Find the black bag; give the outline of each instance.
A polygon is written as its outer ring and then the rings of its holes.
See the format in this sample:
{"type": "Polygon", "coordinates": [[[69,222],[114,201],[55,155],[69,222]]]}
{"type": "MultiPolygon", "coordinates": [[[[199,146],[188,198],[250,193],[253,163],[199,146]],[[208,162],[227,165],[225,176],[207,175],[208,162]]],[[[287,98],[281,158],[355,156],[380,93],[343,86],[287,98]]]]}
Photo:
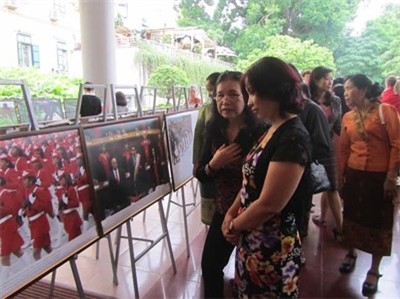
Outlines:
{"type": "Polygon", "coordinates": [[[327,175],[325,168],[325,167],[316,160],[314,160],[311,164],[311,189],[313,194],[321,193],[330,189],[330,182],[327,175]]]}

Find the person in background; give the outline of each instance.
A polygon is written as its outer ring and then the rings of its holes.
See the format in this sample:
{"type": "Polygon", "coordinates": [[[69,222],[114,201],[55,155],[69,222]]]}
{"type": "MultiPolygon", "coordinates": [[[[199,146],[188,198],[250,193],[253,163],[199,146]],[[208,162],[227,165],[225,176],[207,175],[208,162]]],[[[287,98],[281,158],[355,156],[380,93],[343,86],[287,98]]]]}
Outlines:
{"type": "MultiPolygon", "coordinates": [[[[208,93],[209,103],[202,105],[199,111],[194,133],[193,148],[193,172],[195,172],[201,153],[203,146],[205,135],[205,129],[212,115],[215,85],[217,80],[220,73],[216,72],[209,75],[206,79],[206,88],[208,93]]],[[[215,187],[213,182],[205,182],[203,183],[199,181],[200,194],[201,198],[201,220],[204,224],[209,225],[211,224],[212,217],[215,210],[215,187]]]]}
{"type": "Polygon", "coordinates": [[[350,109],[347,104],[344,97],[344,85],[339,83],[333,85],[332,90],[335,95],[340,98],[341,102],[342,113],[341,114],[341,118],[343,118],[344,114],[351,110],[350,109]]]}
{"type": "Polygon", "coordinates": [[[224,298],[224,268],[228,262],[234,247],[231,243],[226,240],[222,234],[221,227],[225,214],[233,202],[241,187],[242,177],[241,169],[243,158],[265,129],[264,125],[256,118],[247,105],[247,94],[241,82],[242,73],[238,72],[226,71],[219,75],[216,84],[216,94],[215,99],[212,103],[213,107],[212,117],[207,125],[201,157],[195,169],[195,177],[202,182],[214,181],[215,185],[215,191],[216,209],[204,245],[201,263],[205,298],[224,298]]]}
{"type": "MultiPolygon", "coordinates": [[[[84,93],[82,96],[82,100],[80,112],[80,116],[83,117],[98,115],[102,112],[101,100],[95,94],[94,88],[85,87],[84,89],[84,93]]],[[[85,84],[94,84],[90,82],[89,82],[85,82],[85,84]]]]}
{"type": "Polygon", "coordinates": [[[340,134],[341,122],[341,102],[339,98],[333,94],[331,90],[333,81],[332,70],[323,66],[319,66],[312,70],[310,81],[310,87],[311,99],[321,107],[328,121],[329,129],[329,133],[332,139],[333,147],[330,155],[328,159],[320,161],[319,162],[324,165],[331,185],[330,190],[322,193],[321,200],[321,214],[313,216],[312,219],[315,224],[319,226],[325,226],[328,209],[329,207],[331,209],[335,223],[335,227],[333,230],[333,235],[335,240],[340,240],[342,228],[342,211],[341,202],[338,191],[337,177],[334,136],[340,134]]]}
{"type": "Polygon", "coordinates": [[[302,78],[304,83],[307,85],[309,85],[310,80],[311,70],[306,70],[302,72],[301,75],[302,78]]]}
{"type": "Polygon", "coordinates": [[[398,112],[399,114],[400,112],[400,95],[395,92],[394,87],[398,81],[395,76],[388,76],[385,81],[385,89],[381,97],[381,102],[395,106],[398,112]]]}
{"type": "Polygon", "coordinates": [[[396,197],[397,191],[395,181],[400,164],[400,124],[396,110],[393,106],[379,103],[378,98],[382,90],[378,83],[372,84],[371,80],[364,74],[356,74],[348,78],[345,83],[345,100],[354,108],[343,117],[340,139],[340,161],[339,182],[342,187],[341,191],[344,205],[344,220],[343,227],[344,241],[348,249],[346,256],[342,262],[339,269],[341,273],[350,273],[355,267],[357,257],[356,248],[366,252],[372,254],[371,265],[362,287],[362,295],[367,296],[373,295],[378,290],[378,281],[380,277],[379,267],[383,256],[390,256],[392,245],[394,206],[393,202],[396,197]],[[381,124],[383,119],[385,124],[381,124]]]}
{"type": "MultiPolygon", "coordinates": [[[[312,147],[312,160],[322,161],[323,160],[328,160],[332,150],[332,144],[329,132],[329,128],[327,120],[320,106],[310,99],[309,86],[304,83],[302,85],[302,99],[300,103],[301,111],[298,115],[310,136],[312,147]]],[[[298,217],[296,221],[301,239],[301,242],[308,234],[310,213],[312,205],[313,192],[310,188],[310,192],[304,197],[304,211],[302,211],[302,217],[298,217]]],[[[301,77],[297,69],[294,65],[289,63],[289,65],[296,73],[301,80],[301,77]]],[[[304,252],[302,249],[301,256],[301,263],[305,264],[306,260],[304,252]]]]}
{"type": "Polygon", "coordinates": [[[243,176],[242,189],[227,212],[221,228],[226,239],[237,246],[236,254],[235,277],[239,298],[298,298],[298,285],[301,262],[300,256],[301,244],[296,221],[301,214],[304,197],[309,193],[310,181],[311,145],[308,132],[297,115],[300,111],[300,103],[302,99],[301,80],[295,71],[283,61],[274,57],[264,57],[251,66],[244,75],[246,88],[249,94],[248,106],[260,119],[269,122],[269,127],[246,157],[242,168],[243,176]]]}
{"type": "Polygon", "coordinates": [[[118,113],[122,112],[126,112],[128,111],[127,102],[125,94],[121,91],[117,91],[115,94],[116,103],[117,111],[118,113]]]}

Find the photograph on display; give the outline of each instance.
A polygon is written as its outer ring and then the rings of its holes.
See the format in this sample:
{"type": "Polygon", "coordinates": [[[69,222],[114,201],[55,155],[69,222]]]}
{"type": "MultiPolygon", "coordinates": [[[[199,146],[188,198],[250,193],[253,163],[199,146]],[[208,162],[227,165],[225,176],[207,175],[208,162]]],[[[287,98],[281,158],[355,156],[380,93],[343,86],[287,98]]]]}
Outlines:
{"type": "Polygon", "coordinates": [[[165,118],[167,136],[170,158],[171,172],[173,187],[175,191],[192,178],[192,165],[193,141],[194,131],[198,115],[198,109],[166,115],[165,118]]]}
{"type": "Polygon", "coordinates": [[[1,255],[0,276],[0,293],[1,297],[17,290],[34,280],[40,275],[52,269],[85,247],[97,240],[100,233],[99,218],[94,216],[94,192],[89,183],[80,130],[76,128],[61,131],[28,133],[11,136],[1,136],[0,141],[0,251],[1,255]]]}
{"type": "Polygon", "coordinates": [[[89,169],[92,178],[100,216],[102,220],[101,224],[104,232],[108,232],[142,210],[149,205],[167,194],[171,191],[168,169],[168,158],[159,117],[150,117],[121,122],[103,124],[84,128],[84,136],[87,149],[89,169]]]}

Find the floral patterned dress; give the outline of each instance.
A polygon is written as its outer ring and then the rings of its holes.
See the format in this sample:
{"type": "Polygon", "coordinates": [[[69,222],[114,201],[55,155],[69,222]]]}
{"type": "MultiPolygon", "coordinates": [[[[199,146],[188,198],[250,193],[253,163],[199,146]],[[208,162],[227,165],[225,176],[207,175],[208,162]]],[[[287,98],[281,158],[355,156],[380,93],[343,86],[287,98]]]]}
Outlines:
{"type": "Polygon", "coordinates": [[[251,150],[247,156],[243,166],[243,184],[241,192],[241,206],[239,210],[239,214],[244,212],[259,197],[270,161],[282,161],[298,163],[306,167],[302,178],[294,194],[280,214],[273,217],[255,229],[243,232],[236,253],[236,269],[235,282],[238,289],[239,297],[246,298],[298,298],[298,283],[300,264],[301,243],[296,225],[297,212],[301,210],[301,205],[309,186],[310,140],[307,132],[299,119],[295,117],[282,124],[275,132],[268,143],[263,140],[251,150]]]}

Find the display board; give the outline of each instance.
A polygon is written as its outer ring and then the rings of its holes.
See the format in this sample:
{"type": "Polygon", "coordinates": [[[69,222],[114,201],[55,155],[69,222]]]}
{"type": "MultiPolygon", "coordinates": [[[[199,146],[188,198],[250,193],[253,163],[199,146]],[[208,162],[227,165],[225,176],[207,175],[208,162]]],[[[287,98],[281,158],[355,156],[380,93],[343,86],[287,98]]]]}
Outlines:
{"type": "Polygon", "coordinates": [[[161,126],[161,121],[159,117],[149,117],[132,120],[101,124],[84,128],[84,136],[87,149],[89,167],[102,220],[101,224],[104,232],[107,233],[161,198],[171,192],[171,188],[168,170],[168,158],[161,126]]]}
{"type": "Polygon", "coordinates": [[[0,248],[2,258],[0,268],[0,297],[5,297],[39,278],[64,262],[97,240],[102,233],[99,218],[95,212],[93,190],[88,183],[89,179],[86,170],[87,163],[83,154],[84,147],[81,136],[81,130],[76,127],[58,130],[22,133],[0,137],[0,248]]]}
{"type": "Polygon", "coordinates": [[[183,185],[192,178],[192,160],[194,131],[198,115],[198,110],[191,110],[188,111],[165,115],[165,120],[167,135],[167,140],[169,151],[169,155],[173,188],[176,191],[183,185]]]}

